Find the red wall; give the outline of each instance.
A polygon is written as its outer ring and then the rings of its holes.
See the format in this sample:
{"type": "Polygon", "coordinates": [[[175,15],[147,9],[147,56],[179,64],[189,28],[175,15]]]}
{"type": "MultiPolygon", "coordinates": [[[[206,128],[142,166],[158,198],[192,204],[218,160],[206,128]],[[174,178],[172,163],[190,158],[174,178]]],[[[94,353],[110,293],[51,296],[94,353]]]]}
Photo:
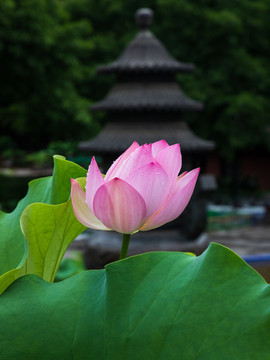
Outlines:
{"type": "Polygon", "coordinates": [[[221,170],[220,161],[219,157],[215,154],[211,154],[209,155],[208,155],[205,167],[205,171],[203,171],[207,174],[213,174],[218,179],[221,174],[221,170]]]}
{"type": "MultiPolygon", "coordinates": [[[[241,169],[240,170],[241,178],[252,177],[256,178],[260,189],[270,190],[270,155],[250,154],[241,154],[240,165],[241,169]]],[[[210,154],[206,162],[205,171],[206,174],[211,174],[215,175],[217,179],[221,176],[221,163],[219,157],[215,154],[210,154]]]]}
{"type": "Polygon", "coordinates": [[[259,182],[259,187],[262,189],[270,190],[270,156],[256,155],[244,155],[242,159],[241,169],[241,173],[243,177],[251,176],[257,178],[259,182]]]}

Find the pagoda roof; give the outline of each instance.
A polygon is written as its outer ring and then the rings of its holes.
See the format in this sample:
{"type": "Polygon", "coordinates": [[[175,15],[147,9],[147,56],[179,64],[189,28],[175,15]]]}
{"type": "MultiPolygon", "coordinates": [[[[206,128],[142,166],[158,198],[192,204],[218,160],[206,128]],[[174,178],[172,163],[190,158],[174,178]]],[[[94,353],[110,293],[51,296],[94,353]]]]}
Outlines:
{"type": "Polygon", "coordinates": [[[79,145],[79,149],[87,152],[101,154],[116,153],[120,153],[126,150],[130,146],[133,141],[137,141],[139,144],[152,143],[159,140],[164,139],[171,145],[179,142],[182,151],[187,152],[204,152],[213,150],[215,146],[212,141],[202,139],[198,137],[193,133],[185,122],[169,122],[157,124],[153,122],[144,123],[140,126],[139,122],[125,123],[125,127],[122,122],[112,122],[107,124],[104,128],[93,140],[82,142],[79,145]]]}
{"type": "Polygon", "coordinates": [[[158,72],[158,73],[165,72],[170,72],[174,73],[179,72],[189,72],[194,70],[194,65],[189,63],[183,63],[173,58],[167,51],[163,44],[148,30],[142,30],[137,35],[133,41],[129,44],[119,58],[110,64],[99,67],[98,70],[101,73],[115,73],[158,72]]]}
{"type": "Polygon", "coordinates": [[[97,103],[90,108],[93,110],[118,111],[126,110],[125,111],[143,110],[168,111],[202,110],[203,104],[190,98],[185,95],[176,82],[152,82],[148,83],[139,82],[135,83],[117,83],[104,100],[97,103]]]}

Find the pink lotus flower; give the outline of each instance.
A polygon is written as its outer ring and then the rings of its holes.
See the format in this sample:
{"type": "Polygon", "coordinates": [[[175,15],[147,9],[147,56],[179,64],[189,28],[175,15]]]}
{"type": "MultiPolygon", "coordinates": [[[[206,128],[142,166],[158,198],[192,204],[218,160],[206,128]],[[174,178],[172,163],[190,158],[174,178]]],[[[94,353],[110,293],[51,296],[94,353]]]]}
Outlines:
{"type": "Polygon", "coordinates": [[[113,230],[125,234],[129,234],[138,230],[147,231],[158,227],[177,218],[183,211],[187,205],[193,192],[200,169],[198,168],[178,176],[182,163],[180,148],[178,144],[170,146],[163,140],[152,144],[140,146],[135,142],[114,162],[107,172],[105,177],[103,177],[93,156],[87,175],[86,186],[86,192],[83,191],[78,183],[72,179],[71,198],[74,212],[78,220],[87,227],[100,230],[113,230]]]}

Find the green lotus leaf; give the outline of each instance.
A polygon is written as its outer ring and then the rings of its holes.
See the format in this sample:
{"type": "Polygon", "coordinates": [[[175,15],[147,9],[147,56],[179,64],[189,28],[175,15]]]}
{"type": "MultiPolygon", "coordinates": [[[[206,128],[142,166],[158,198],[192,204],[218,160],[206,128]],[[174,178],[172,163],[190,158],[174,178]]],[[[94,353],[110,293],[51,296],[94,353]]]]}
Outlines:
{"type": "MultiPolygon", "coordinates": [[[[8,213],[0,212],[0,293],[13,281],[24,274],[29,272],[24,268],[27,255],[27,247],[26,242],[20,227],[20,218],[24,209],[30,204],[37,202],[41,202],[47,204],[60,204],[67,201],[70,195],[70,178],[77,178],[86,175],[86,170],[76,164],[66,160],[61,156],[55,156],[54,159],[55,164],[54,169],[53,176],[30,181],[28,192],[24,199],[20,201],[15,209],[12,213],[8,213]]],[[[41,258],[36,258],[33,262],[38,262],[41,258]]],[[[40,224],[47,223],[40,219],[40,224]]],[[[35,256],[33,252],[29,256],[35,256]]],[[[59,221],[55,224],[61,225],[59,221]]],[[[33,222],[33,212],[31,216],[33,222]]],[[[42,241],[40,234],[40,241],[42,241]]]]}
{"type": "Polygon", "coordinates": [[[154,359],[167,360],[212,360],[253,359],[268,360],[270,356],[270,294],[269,287],[263,278],[234,253],[220,245],[212,244],[201,256],[196,257],[183,253],[151,253],[135,256],[108,265],[105,270],[86,271],[59,283],[48,283],[35,275],[26,275],[15,282],[0,296],[0,346],[1,360],[53,359],[95,360],[99,359],[114,360],[150,360],[154,359]]]}
{"type": "Polygon", "coordinates": [[[37,203],[29,205],[24,211],[21,218],[21,227],[27,241],[28,248],[28,252],[25,265],[26,273],[38,275],[48,282],[53,282],[62,259],[65,253],[67,248],[74,239],[82,232],[86,229],[76,218],[73,212],[71,201],[58,205],[52,205],[37,203]]]}
{"type": "Polygon", "coordinates": [[[0,294],[15,280],[25,274],[34,274],[38,275],[45,280],[50,282],[54,281],[56,274],[67,248],[74,239],[82,232],[86,229],[76,218],[73,213],[71,201],[58,205],[51,205],[40,203],[29,204],[23,212],[21,218],[21,227],[27,242],[27,246],[26,255],[21,263],[17,268],[5,273],[0,276],[0,294]]]}

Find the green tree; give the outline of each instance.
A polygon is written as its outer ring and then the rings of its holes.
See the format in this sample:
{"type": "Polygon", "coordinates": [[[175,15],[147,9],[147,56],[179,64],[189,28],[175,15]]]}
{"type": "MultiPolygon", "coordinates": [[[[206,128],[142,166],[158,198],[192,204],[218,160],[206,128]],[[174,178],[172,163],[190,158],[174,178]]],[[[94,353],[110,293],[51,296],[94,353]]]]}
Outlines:
{"type": "Polygon", "coordinates": [[[89,138],[94,127],[88,109],[89,100],[79,93],[78,86],[85,74],[84,59],[90,56],[92,45],[90,38],[91,28],[89,21],[85,18],[78,21],[71,21],[70,16],[62,1],[54,0],[0,0],[0,75],[1,79],[0,96],[0,147],[11,146],[11,142],[17,147],[24,149],[42,148],[50,142],[55,140],[78,139],[87,133],[89,138]]]}
{"type": "MultiPolygon", "coordinates": [[[[223,0],[200,0],[193,2],[186,0],[151,0],[147,1],[101,0],[97,3],[95,0],[68,1],[69,10],[76,21],[85,18],[90,20],[93,30],[91,39],[95,45],[90,62],[92,70],[100,65],[114,60],[138,31],[134,22],[134,13],[140,7],[151,7],[155,13],[154,23],[151,29],[165,45],[170,53],[182,62],[192,62],[197,66],[193,74],[179,74],[177,78],[181,87],[188,95],[205,103],[205,108],[202,114],[186,114],[186,118],[197,133],[203,137],[215,140],[219,153],[231,161],[239,150],[263,145],[267,146],[269,139],[266,129],[269,125],[269,100],[270,87],[269,46],[269,25],[270,3],[264,0],[234,0],[230,2],[223,0]]],[[[88,94],[92,100],[101,100],[112,86],[114,79],[105,75],[97,76],[94,70],[89,78],[93,85],[88,94]]]]}
{"type": "Polygon", "coordinates": [[[158,0],[160,7],[160,26],[157,33],[165,42],[176,58],[194,63],[197,68],[194,74],[180,75],[178,78],[186,93],[205,102],[205,111],[198,116],[190,116],[191,123],[200,135],[215,140],[219,151],[228,160],[232,160],[239,151],[269,144],[269,135],[266,131],[270,124],[269,117],[270,74],[269,57],[269,25],[270,3],[263,0],[253,1],[249,0],[225,1],[200,0],[191,3],[186,0],[158,0]]]}
{"type": "Polygon", "coordinates": [[[22,145],[26,147],[25,138],[32,145],[40,146],[40,139],[28,135],[41,133],[43,141],[53,140],[90,138],[97,123],[94,119],[103,118],[98,114],[92,114],[92,122],[87,110],[88,104],[103,99],[115,81],[113,76],[97,75],[97,66],[114,61],[137,32],[137,28],[134,24],[134,13],[140,7],[148,6],[154,10],[155,16],[152,30],[165,45],[170,53],[182,62],[192,62],[197,66],[193,74],[180,74],[176,77],[186,94],[205,103],[205,108],[202,114],[186,114],[186,118],[197,134],[216,141],[218,152],[231,161],[239,151],[269,144],[269,106],[270,84],[269,47],[270,27],[269,22],[270,2],[263,0],[234,0],[230,2],[223,0],[200,0],[193,2],[186,0],[136,0],[67,0],[63,2],[59,0],[26,0],[22,2],[18,0],[0,0],[0,17],[1,97],[0,101],[1,131],[11,134],[16,141],[20,140],[22,145]]]}

